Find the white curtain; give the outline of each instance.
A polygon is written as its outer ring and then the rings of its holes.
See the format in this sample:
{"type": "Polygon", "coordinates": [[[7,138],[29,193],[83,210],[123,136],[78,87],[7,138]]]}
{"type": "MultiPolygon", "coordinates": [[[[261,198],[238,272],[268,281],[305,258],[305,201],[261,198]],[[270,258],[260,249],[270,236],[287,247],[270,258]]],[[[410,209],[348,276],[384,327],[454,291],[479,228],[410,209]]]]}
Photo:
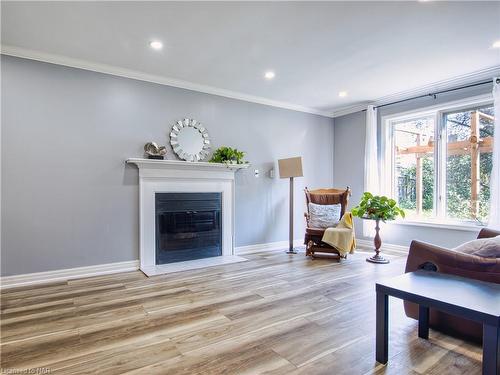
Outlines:
{"type": "Polygon", "coordinates": [[[375,194],[379,194],[379,183],[378,160],[377,135],[377,109],[373,106],[368,106],[366,113],[366,128],[365,151],[365,158],[364,191],[368,191],[375,195],[375,194]]]}
{"type": "Polygon", "coordinates": [[[490,209],[488,226],[496,229],[500,229],[500,77],[496,77],[493,81],[494,114],[495,121],[494,128],[494,138],[492,164],[492,171],[490,185],[490,209]]]}
{"type": "MultiPolygon", "coordinates": [[[[378,157],[377,136],[377,109],[373,106],[367,106],[366,117],[366,128],[364,170],[364,190],[376,195],[380,193],[380,191],[378,157]]],[[[374,234],[373,223],[365,220],[363,224],[363,236],[373,236],[374,234]]]]}

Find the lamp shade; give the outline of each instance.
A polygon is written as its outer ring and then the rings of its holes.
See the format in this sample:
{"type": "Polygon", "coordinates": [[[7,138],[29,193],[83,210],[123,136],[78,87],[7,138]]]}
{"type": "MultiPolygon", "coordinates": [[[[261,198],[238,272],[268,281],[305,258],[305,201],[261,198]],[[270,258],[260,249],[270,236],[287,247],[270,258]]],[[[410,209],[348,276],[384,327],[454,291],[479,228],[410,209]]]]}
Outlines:
{"type": "Polygon", "coordinates": [[[301,157],[291,157],[293,158],[282,159],[278,160],[280,178],[303,177],[302,165],[302,161],[301,157]]]}

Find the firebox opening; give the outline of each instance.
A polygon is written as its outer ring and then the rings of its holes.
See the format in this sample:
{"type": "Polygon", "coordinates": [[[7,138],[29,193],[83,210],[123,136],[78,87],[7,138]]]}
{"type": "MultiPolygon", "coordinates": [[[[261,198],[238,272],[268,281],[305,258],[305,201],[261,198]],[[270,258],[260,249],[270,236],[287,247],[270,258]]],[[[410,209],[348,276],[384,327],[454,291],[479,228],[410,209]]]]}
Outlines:
{"type": "Polygon", "coordinates": [[[222,255],[222,232],[221,227],[222,193],[155,193],[156,222],[156,265],[213,257],[222,255]]]}

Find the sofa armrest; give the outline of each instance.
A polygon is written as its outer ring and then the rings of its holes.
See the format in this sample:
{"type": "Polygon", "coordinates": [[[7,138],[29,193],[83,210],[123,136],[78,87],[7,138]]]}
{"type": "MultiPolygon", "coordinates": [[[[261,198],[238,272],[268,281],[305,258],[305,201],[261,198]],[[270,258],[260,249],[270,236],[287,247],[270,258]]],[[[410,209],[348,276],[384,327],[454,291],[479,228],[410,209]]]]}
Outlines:
{"type": "Polygon", "coordinates": [[[500,231],[495,230],[487,228],[483,228],[479,233],[477,238],[479,239],[484,238],[488,238],[495,237],[500,235],[500,231]]]}
{"type": "Polygon", "coordinates": [[[434,265],[436,271],[490,282],[500,283],[500,259],[490,258],[486,258],[463,253],[418,241],[412,241],[409,251],[405,272],[411,272],[423,268],[424,265],[434,265]]]}
{"type": "Polygon", "coordinates": [[[415,271],[422,268],[423,265],[427,262],[437,265],[431,261],[437,258],[446,260],[452,257],[448,249],[427,243],[415,240],[413,240],[410,245],[409,250],[405,271],[406,273],[415,271]]]}

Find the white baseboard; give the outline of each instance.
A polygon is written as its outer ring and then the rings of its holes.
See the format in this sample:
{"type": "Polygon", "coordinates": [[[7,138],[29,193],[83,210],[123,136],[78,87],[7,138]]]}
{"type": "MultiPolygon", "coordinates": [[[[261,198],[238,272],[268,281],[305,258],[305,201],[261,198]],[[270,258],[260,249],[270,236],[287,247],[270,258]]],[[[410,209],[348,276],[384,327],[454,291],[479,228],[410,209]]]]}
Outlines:
{"type": "MultiPolygon", "coordinates": [[[[407,246],[398,245],[386,243],[383,243],[381,249],[382,252],[387,251],[396,253],[401,254],[408,254],[409,247],[407,246]]],[[[356,240],[358,247],[365,249],[373,249],[374,247],[373,240],[360,239],[356,239],[356,240]]]]}
{"type": "MultiPolygon", "coordinates": [[[[288,241],[280,241],[268,243],[251,245],[236,247],[235,252],[236,255],[240,255],[249,254],[267,251],[283,250],[288,248],[288,241]]],[[[384,243],[383,243],[382,247],[382,251],[388,251],[400,254],[408,254],[408,247],[406,246],[384,243]]],[[[373,240],[365,239],[356,239],[357,244],[359,248],[371,250],[374,248],[373,244],[373,240]]],[[[303,239],[294,239],[294,247],[303,246],[303,239]]]]}
{"type": "Polygon", "coordinates": [[[50,271],[0,277],[0,288],[5,289],[15,287],[61,281],[66,281],[71,279],[82,278],[115,273],[135,271],[139,269],[139,260],[132,260],[134,261],[129,261],[82,267],[50,271]]]}
{"type": "MultiPolygon", "coordinates": [[[[124,272],[134,271],[139,269],[139,260],[130,261],[104,264],[91,266],[34,273],[0,277],[0,289],[5,289],[15,287],[48,283],[95,276],[124,272]]],[[[250,254],[264,251],[281,250],[288,248],[288,241],[281,241],[269,243],[235,247],[235,255],[250,254]]],[[[299,246],[303,244],[303,239],[296,239],[293,246],[299,246]]]]}
{"type": "MultiPolygon", "coordinates": [[[[235,255],[240,255],[256,253],[266,251],[284,250],[288,249],[289,243],[288,241],[279,241],[275,242],[260,244],[250,245],[235,247],[235,255]]],[[[294,239],[294,247],[303,246],[303,239],[294,239]]]]}
{"type": "MultiPolygon", "coordinates": [[[[99,265],[58,270],[0,277],[0,289],[5,289],[15,287],[48,283],[95,276],[124,272],[134,271],[139,269],[139,260],[130,261],[104,264],[99,265]]],[[[235,255],[250,254],[264,251],[281,250],[288,248],[288,241],[280,241],[271,243],[243,246],[235,248],[235,255]]],[[[301,238],[294,241],[294,246],[300,246],[304,242],[301,238]]]]}
{"type": "MultiPolygon", "coordinates": [[[[139,269],[139,260],[113,263],[82,267],[42,272],[9,276],[0,277],[0,289],[54,282],[109,274],[134,271],[139,269]]],[[[235,247],[235,255],[242,255],[262,252],[267,251],[282,251],[288,249],[288,241],[279,241],[269,243],[250,245],[235,247]]],[[[401,254],[408,254],[408,247],[399,245],[383,243],[381,250],[401,254]]],[[[373,241],[362,239],[357,239],[358,248],[373,249],[373,241]]],[[[294,246],[303,246],[303,239],[294,239],[294,246]]]]}

